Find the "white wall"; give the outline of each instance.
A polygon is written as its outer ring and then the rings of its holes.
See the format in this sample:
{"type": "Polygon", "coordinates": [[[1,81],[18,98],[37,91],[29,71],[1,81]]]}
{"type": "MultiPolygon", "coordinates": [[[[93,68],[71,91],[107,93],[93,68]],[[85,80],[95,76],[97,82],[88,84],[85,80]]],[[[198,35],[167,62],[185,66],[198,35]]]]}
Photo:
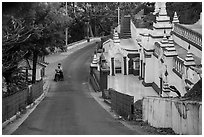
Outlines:
{"type": "Polygon", "coordinates": [[[196,83],[200,80],[199,74],[198,74],[193,70],[190,68],[188,70],[188,78],[191,82],[195,84],[196,83]]]}
{"type": "Polygon", "coordinates": [[[144,81],[147,83],[152,83],[154,80],[154,66],[153,68],[154,64],[154,60],[151,58],[146,58],[145,72],[145,76],[144,81]]]}
{"type": "Polygon", "coordinates": [[[202,133],[202,102],[190,101],[180,101],[176,99],[167,98],[153,97],[146,97],[144,98],[143,99],[143,121],[147,121],[151,126],[159,128],[171,128],[173,129],[175,133],[179,134],[192,135],[201,135],[202,133]]]}
{"type": "Polygon", "coordinates": [[[158,57],[157,59],[154,55],[153,57],[154,65],[154,71],[155,69],[154,74],[154,82],[159,88],[160,86],[160,78],[159,80],[160,75],[161,71],[160,73],[161,69],[161,65],[159,63],[158,57]]]}
{"type": "MultiPolygon", "coordinates": [[[[171,57],[170,59],[165,62],[167,65],[168,76],[167,78],[169,85],[173,85],[174,86],[178,89],[182,96],[186,93],[185,89],[185,85],[183,80],[176,74],[172,71],[173,67],[173,61],[171,57]]],[[[159,79],[161,71],[162,71],[163,77],[164,82],[166,79],[165,75],[164,77],[165,69],[166,71],[165,65],[161,66],[161,64],[159,64],[159,60],[154,55],[153,58],[154,66],[151,67],[155,69],[151,69],[152,70],[151,72],[153,76],[153,81],[159,88],[160,86],[160,79],[159,79]],[[154,70],[154,72],[152,71],[154,70]]],[[[175,97],[178,95],[172,92],[173,93],[169,94],[175,97]]]]}
{"type": "Polygon", "coordinates": [[[176,87],[181,94],[182,97],[186,92],[184,89],[185,85],[184,86],[184,81],[176,74],[172,71],[170,71],[169,74],[168,78],[169,80],[169,85],[172,85],[176,87]]]}

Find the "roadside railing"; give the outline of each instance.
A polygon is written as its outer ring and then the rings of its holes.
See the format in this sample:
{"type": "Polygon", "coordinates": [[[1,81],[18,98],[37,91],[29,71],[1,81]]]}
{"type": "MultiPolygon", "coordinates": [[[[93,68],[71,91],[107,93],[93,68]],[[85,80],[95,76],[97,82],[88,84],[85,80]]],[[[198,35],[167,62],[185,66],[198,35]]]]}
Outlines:
{"type": "Polygon", "coordinates": [[[36,83],[37,84],[32,85],[24,90],[19,92],[17,92],[14,94],[13,95],[2,98],[2,123],[9,119],[18,113],[24,111],[28,105],[32,104],[43,92],[43,80],[40,81],[36,83]]]}
{"type": "Polygon", "coordinates": [[[117,92],[117,91],[113,89],[109,89],[111,100],[111,109],[117,112],[117,114],[118,114],[124,117],[125,118],[129,119],[133,118],[134,110],[134,96],[131,96],[123,93],[117,92]]]}

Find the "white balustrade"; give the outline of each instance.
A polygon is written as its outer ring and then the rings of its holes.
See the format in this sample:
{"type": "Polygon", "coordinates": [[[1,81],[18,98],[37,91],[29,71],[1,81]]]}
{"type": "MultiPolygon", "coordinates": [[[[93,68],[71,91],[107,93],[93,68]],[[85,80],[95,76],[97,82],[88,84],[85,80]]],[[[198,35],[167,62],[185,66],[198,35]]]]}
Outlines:
{"type": "Polygon", "coordinates": [[[184,37],[192,42],[201,46],[202,44],[202,39],[197,35],[195,35],[197,34],[190,31],[187,29],[181,27],[177,25],[175,25],[174,28],[174,32],[184,37]]]}

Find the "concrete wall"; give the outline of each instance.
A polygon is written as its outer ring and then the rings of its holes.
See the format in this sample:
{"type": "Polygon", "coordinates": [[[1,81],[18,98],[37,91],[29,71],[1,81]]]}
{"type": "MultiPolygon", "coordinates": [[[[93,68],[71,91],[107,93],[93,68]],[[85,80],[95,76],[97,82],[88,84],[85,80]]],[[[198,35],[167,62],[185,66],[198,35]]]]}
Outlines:
{"type": "Polygon", "coordinates": [[[154,70],[155,72],[153,65],[154,67],[154,62],[152,58],[146,58],[145,72],[145,76],[144,81],[147,83],[152,83],[154,80],[154,70]]]}
{"type": "MultiPolygon", "coordinates": [[[[164,60],[166,61],[165,64],[167,64],[168,78],[167,78],[169,85],[173,85],[174,86],[178,89],[182,96],[186,93],[185,89],[185,85],[183,79],[180,78],[176,73],[172,71],[173,67],[173,59],[171,58],[169,59],[164,60]]],[[[164,65],[162,66],[159,62],[158,58],[157,58],[154,56],[152,56],[152,61],[153,59],[154,64],[152,63],[150,67],[150,70],[147,71],[151,71],[151,75],[152,75],[154,79],[153,81],[159,88],[160,86],[160,79],[159,79],[161,71],[163,74],[163,80],[165,81],[166,79],[164,75],[164,73],[166,69],[164,65]],[[154,74],[153,76],[153,72],[154,70],[154,74]],[[154,68],[152,67],[153,65],[154,67],[154,68]]],[[[175,97],[178,95],[176,94],[172,92],[171,92],[170,96],[171,95],[175,97]]],[[[150,77],[150,73],[149,75],[146,76],[149,77],[150,77]]]]}
{"type": "Polygon", "coordinates": [[[176,87],[181,94],[182,97],[186,92],[185,89],[185,85],[183,79],[182,79],[175,73],[171,70],[172,71],[169,71],[168,79],[169,85],[172,85],[176,87]]]}
{"type": "Polygon", "coordinates": [[[181,101],[177,99],[166,98],[154,97],[146,97],[144,98],[143,99],[143,121],[147,121],[151,126],[159,128],[171,128],[173,129],[175,133],[179,134],[192,135],[201,135],[202,133],[202,102],[190,101],[181,101]]]}
{"type": "Polygon", "coordinates": [[[160,79],[159,79],[161,71],[162,71],[161,65],[159,63],[158,57],[157,59],[154,55],[153,57],[154,66],[154,70],[157,70],[155,71],[154,72],[154,82],[159,88],[160,86],[160,79]]]}

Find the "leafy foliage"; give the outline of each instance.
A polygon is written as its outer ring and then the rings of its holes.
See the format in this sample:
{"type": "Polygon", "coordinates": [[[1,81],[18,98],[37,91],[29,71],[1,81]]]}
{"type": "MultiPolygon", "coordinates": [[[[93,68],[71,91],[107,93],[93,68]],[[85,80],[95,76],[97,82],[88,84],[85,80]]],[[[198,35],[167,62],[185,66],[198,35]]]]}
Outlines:
{"type": "Polygon", "coordinates": [[[192,24],[198,21],[200,17],[200,13],[202,12],[202,3],[200,2],[167,2],[166,6],[167,8],[167,12],[168,14],[171,18],[172,21],[175,10],[176,11],[178,15],[179,20],[181,24],[192,24]]]}
{"type": "Polygon", "coordinates": [[[3,75],[6,79],[6,82],[11,84],[12,74],[16,69],[17,71],[18,62],[19,62],[23,59],[27,52],[23,49],[22,45],[24,45],[26,41],[30,38],[33,32],[33,29],[28,30],[23,24],[23,23],[21,20],[15,19],[12,16],[11,18],[6,26],[3,26],[2,31],[2,65],[3,63],[2,69],[3,75]]]}
{"type": "MultiPolygon", "coordinates": [[[[61,7],[60,3],[3,3],[3,8],[2,39],[2,54],[3,70],[2,72],[8,87],[8,92],[17,91],[25,86],[26,82],[25,77],[25,71],[21,71],[26,68],[19,68],[18,65],[21,60],[25,58],[33,58],[33,76],[35,76],[36,70],[36,65],[38,57],[44,55],[46,52],[46,47],[62,47],[65,45],[64,39],[65,35],[64,32],[65,28],[71,24],[71,18],[68,16],[66,16],[64,8],[61,7]]],[[[35,77],[33,77],[33,78],[35,82],[35,77]]]]}
{"type": "MultiPolygon", "coordinates": [[[[179,20],[181,24],[192,24],[198,21],[200,17],[200,13],[202,12],[202,3],[200,2],[167,2],[166,5],[167,12],[168,16],[170,16],[171,21],[173,20],[174,12],[176,11],[178,15],[179,20]]],[[[144,18],[142,19],[137,19],[133,17],[133,20],[136,26],[136,27],[147,28],[151,29],[152,27],[152,23],[155,22],[155,17],[152,13],[154,10],[154,4],[156,3],[140,3],[134,11],[134,14],[137,14],[139,11],[144,10],[144,18]]]]}

